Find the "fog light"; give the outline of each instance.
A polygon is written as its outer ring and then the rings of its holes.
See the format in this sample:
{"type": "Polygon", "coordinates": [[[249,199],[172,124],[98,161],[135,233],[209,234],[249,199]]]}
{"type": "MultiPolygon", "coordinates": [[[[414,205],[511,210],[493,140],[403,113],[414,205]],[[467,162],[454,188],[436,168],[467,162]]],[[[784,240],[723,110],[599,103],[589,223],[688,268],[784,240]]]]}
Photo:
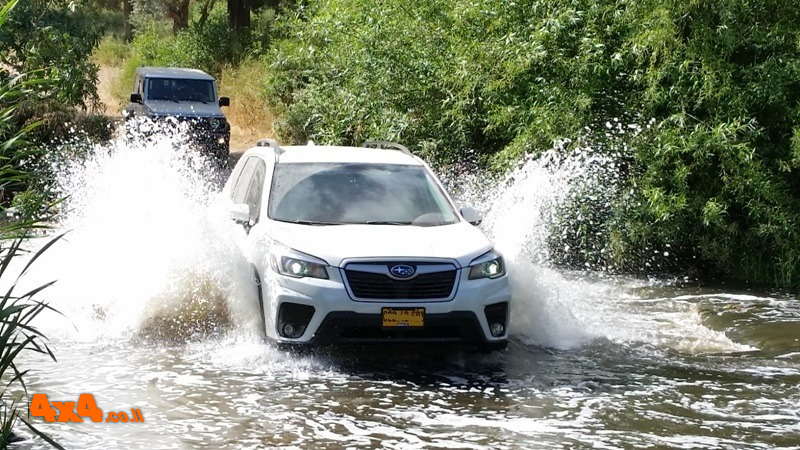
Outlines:
{"type": "Polygon", "coordinates": [[[314,314],[314,310],[313,306],[292,303],[288,302],[284,302],[279,307],[277,329],[278,333],[283,337],[292,339],[296,339],[302,337],[306,330],[314,314]]]}
{"type": "Polygon", "coordinates": [[[490,331],[493,336],[498,337],[503,335],[505,331],[505,328],[503,324],[497,323],[494,323],[490,324],[490,331]]]}
{"type": "Polygon", "coordinates": [[[219,137],[217,141],[217,143],[221,145],[225,143],[225,138],[223,137],[219,137]]]}
{"type": "Polygon", "coordinates": [[[305,331],[306,327],[303,325],[299,325],[288,323],[283,326],[282,331],[283,336],[289,338],[298,338],[302,336],[305,331]]]}

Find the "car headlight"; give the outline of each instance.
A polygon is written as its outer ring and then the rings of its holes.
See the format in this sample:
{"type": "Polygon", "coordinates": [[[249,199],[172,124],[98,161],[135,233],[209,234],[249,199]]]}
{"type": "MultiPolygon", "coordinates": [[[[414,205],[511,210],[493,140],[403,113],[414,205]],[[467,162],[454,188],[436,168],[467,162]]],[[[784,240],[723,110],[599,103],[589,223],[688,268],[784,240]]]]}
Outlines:
{"type": "Polygon", "coordinates": [[[317,258],[284,247],[275,251],[270,254],[270,267],[276,272],[288,276],[296,278],[302,278],[306,277],[322,279],[329,279],[327,268],[328,266],[325,262],[317,258]]]}
{"type": "Polygon", "coordinates": [[[222,118],[215,118],[210,120],[210,128],[214,131],[225,129],[226,125],[226,120],[222,118]]]}
{"type": "Polygon", "coordinates": [[[502,256],[497,252],[493,250],[475,259],[471,264],[468,279],[497,278],[506,274],[505,265],[502,256]]]}

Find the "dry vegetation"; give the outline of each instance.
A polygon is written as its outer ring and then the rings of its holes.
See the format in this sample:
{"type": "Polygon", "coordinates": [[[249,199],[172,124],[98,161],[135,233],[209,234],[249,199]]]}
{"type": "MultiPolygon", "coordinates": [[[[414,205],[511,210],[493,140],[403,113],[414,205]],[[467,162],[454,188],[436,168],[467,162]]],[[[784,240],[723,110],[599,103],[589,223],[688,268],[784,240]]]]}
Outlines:
{"type": "Polygon", "coordinates": [[[236,69],[224,69],[219,79],[221,95],[231,97],[231,105],[225,112],[231,126],[231,152],[235,153],[243,151],[260,139],[273,136],[273,116],[267,107],[264,98],[264,89],[260,82],[264,78],[261,72],[264,70],[264,64],[257,60],[249,60],[236,69]]]}

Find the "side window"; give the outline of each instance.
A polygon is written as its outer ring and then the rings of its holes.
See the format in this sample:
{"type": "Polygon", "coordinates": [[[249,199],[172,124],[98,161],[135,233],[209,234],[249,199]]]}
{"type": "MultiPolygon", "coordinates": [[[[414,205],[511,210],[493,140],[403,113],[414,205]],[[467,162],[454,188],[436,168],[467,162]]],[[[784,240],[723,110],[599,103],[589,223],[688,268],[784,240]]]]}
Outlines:
{"type": "Polygon", "coordinates": [[[240,173],[231,193],[231,200],[236,204],[242,204],[246,203],[245,198],[254,173],[259,161],[259,158],[251,155],[245,163],[240,173]]]}
{"type": "Polygon", "coordinates": [[[262,197],[266,171],[266,164],[261,160],[259,158],[245,196],[245,201],[249,206],[251,223],[255,224],[259,220],[262,201],[262,197]]]}

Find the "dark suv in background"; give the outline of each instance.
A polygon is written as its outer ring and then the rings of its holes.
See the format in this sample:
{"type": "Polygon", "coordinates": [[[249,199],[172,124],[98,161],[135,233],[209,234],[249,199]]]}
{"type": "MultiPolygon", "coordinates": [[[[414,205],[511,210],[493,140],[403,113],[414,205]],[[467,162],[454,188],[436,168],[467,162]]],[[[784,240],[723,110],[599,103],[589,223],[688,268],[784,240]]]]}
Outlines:
{"type": "Polygon", "coordinates": [[[133,91],[130,97],[130,104],[123,113],[129,135],[136,132],[145,132],[141,124],[147,121],[158,122],[166,118],[171,117],[180,122],[188,122],[192,139],[202,150],[226,163],[229,154],[230,126],[220,107],[230,105],[229,97],[219,97],[216,83],[213,77],[198,69],[157,67],[139,67],[136,71],[133,91]]]}

